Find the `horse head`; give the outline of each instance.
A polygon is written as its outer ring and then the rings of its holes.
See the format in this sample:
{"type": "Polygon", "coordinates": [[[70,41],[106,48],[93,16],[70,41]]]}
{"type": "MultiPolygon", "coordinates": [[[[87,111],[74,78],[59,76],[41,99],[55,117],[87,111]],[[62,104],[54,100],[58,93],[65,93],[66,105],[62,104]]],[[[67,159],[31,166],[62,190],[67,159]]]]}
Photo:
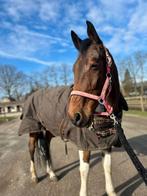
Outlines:
{"type": "MultiPolygon", "coordinates": [[[[107,66],[108,62],[107,55],[111,58],[111,68],[110,72],[111,76],[111,91],[107,94],[106,98],[107,100],[113,108],[114,112],[117,112],[118,108],[118,102],[120,94],[118,75],[116,67],[113,59],[109,51],[104,46],[102,41],[98,35],[92,23],[87,20],[87,30],[88,38],[83,40],[79,38],[77,34],[73,31],[71,31],[71,35],[74,45],[79,52],[78,58],[77,59],[73,66],[74,75],[74,79],[73,92],[84,92],[88,94],[95,95],[100,95],[102,91],[107,75],[107,66]]],[[[90,97],[81,96],[75,93],[70,96],[68,110],[68,114],[73,124],[77,126],[82,127],[90,125],[91,120],[94,112],[99,103],[98,100],[91,99],[90,97]]]]}

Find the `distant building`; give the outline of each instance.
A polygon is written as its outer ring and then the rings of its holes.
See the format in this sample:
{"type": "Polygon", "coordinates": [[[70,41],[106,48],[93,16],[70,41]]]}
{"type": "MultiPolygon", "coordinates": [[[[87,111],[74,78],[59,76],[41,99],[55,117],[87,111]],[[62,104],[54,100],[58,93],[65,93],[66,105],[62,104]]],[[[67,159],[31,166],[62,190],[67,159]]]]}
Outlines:
{"type": "MultiPolygon", "coordinates": [[[[133,91],[129,92],[129,96],[140,96],[141,95],[141,91],[142,83],[140,82],[138,82],[136,87],[136,91],[135,93],[134,88],[132,85],[132,90],[133,91]]],[[[144,81],[143,84],[143,95],[147,95],[147,81],[144,81]]]]}
{"type": "Polygon", "coordinates": [[[6,97],[1,100],[0,101],[0,114],[6,114],[13,113],[17,113],[22,111],[23,103],[22,101],[15,101],[14,99],[10,99],[6,97]]]}
{"type": "MultiPolygon", "coordinates": [[[[143,84],[144,95],[147,95],[147,81],[144,81],[143,84]]],[[[141,89],[141,85],[142,85],[140,81],[138,84],[137,82],[137,89],[140,93],[141,89]]]]}

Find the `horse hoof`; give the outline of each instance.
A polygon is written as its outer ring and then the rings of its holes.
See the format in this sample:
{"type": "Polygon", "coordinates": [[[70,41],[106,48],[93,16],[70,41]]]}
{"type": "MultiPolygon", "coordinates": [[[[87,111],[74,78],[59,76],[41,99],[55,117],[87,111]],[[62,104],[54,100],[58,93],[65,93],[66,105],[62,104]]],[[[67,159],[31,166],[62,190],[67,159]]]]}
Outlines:
{"type": "Polygon", "coordinates": [[[53,176],[49,178],[51,179],[50,180],[53,182],[57,182],[58,180],[57,176],[53,176]]]}
{"type": "Polygon", "coordinates": [[[33,183],[38,183],[38,178],[37,177],[33,177],[32,180],[33,183]]]}
{"type": "Polygon", "coordinates": [[[117,196],[115,192],[111,192],[113,193],[108,194],[108,196],[117,196]]]}

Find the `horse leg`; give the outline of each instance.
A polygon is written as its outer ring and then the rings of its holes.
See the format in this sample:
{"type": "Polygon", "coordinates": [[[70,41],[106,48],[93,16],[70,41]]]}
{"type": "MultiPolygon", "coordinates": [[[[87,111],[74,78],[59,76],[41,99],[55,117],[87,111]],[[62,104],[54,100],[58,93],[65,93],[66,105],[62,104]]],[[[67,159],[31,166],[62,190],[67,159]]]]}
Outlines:
{"type": "Polygon", "coordinates": [[[90,155],[90,151],[83,151],[79,150],[80,165],[79,169],[80,171],[81,181],[80,196],[87,196],[87,182],[89,170],[89,165],[90,155]]]}
{"type": "Polygon", "coordinates": [[[103,151],[103,157],[104,155],[103,160],[103,164],[105,179],[105,188],[108,195],[109,196],[116,196],[116,193],[115,193],[112,181],[111,172],[111,149],[110,151],[106,150],[107,151],[103,151]]]}
{"type": "Polygon", "coordinates": [[[34,182],[38,182],[38,178],[37,177],[35,165],[34,161],[34,157],[35,149],[37,142],[37,133],[30,133],[29,142],[28,144],[29,148],[30,155],[31,159],[30,166],[31,177],[34,182]]]}
{"type": "Polygon", "coordinates": [[[50,153],[50,146],[51,140],[53,136],[49,131],[46,131],[47,146],[46,157],[47,155],[46,159],[47,157],[46,165],[47,173],[48,173],[51,180],[52,181],[57,181],[58,180],[55,173],[54,172],[52,168],[52,163],[50,153]]]}

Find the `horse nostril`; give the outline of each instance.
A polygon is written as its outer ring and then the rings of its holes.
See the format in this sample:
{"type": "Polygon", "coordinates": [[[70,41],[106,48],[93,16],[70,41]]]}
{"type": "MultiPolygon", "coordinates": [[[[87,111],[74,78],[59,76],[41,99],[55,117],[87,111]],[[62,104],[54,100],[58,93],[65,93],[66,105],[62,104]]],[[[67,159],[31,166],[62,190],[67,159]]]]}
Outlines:
{"type": "Polygon", "coordinates": [[[82,114],[79,112],[77,112],[74,117],[74,120],[76,125],[80,125],[80,124],[82,120],[82,114]]]}

